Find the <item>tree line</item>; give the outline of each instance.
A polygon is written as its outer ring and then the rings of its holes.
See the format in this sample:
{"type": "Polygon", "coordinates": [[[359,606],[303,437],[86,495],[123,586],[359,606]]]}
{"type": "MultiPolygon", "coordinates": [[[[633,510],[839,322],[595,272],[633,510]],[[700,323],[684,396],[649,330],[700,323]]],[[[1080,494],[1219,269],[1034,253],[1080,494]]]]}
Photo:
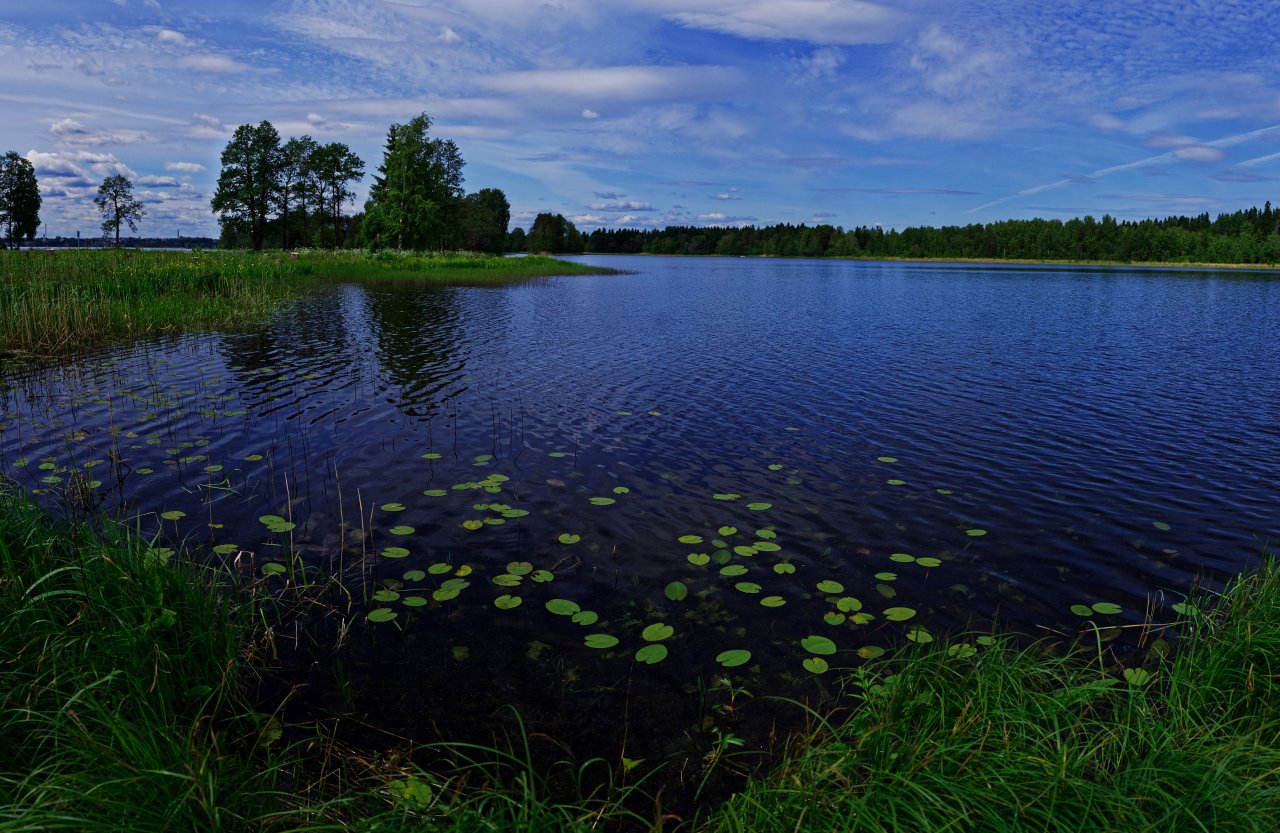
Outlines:
{"type": "Polygon", "coordinates": [[[848,230],[830,225],[784,224],[741,228],[674,226],[658,229],[598,229],[585,236],[587,252],[640,254],[807,257],[1007,259],[1085,261],[1280,264],[1280,214],[1268,201],[1263,209],[1251,208],[1210,218],[1209,214],[1121,222],[1106,214],[1099,220],[1089,216],[1064,221],[1053,219],[1012,220],[963,226],[913,227],[898,230],[861,226],[848,230]]]}
{"type": "Polygon", "coordinates": [[[222,227],[221,246],[227,248],[353,247],[506,252],[511,209],[503,191],[490,187],[468,195],[462,187],[464,161],[454,141],[430,136],[431,119],[424,113],[389,129],[383,155],[363,211],[346,216],[342,209],[354,199],[353,184],[364,177],[365,163],[342,142],[319,144],[307,135],[283,141],[270,121],[238,127],[221,155],[221,173],[211,205],[222,227]]]}

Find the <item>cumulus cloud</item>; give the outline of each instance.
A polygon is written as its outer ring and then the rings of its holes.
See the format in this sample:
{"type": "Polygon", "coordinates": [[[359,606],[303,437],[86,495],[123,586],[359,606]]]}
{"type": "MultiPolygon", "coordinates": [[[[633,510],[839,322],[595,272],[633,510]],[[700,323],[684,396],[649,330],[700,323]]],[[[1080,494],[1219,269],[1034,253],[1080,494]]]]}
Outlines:
{"type": "Polygon", "coordinates": [[[27,160],[32,164],[38,175],[69,180],[76,180],[86,184],[114,175],[122,175],[132,179],[137,177],[136,173],[113,154],[87,151],[44,152],[31,149],[26,155],[27,160]]]}
{"type": "Polygon", "coordinates": [[[206,170],[205,166],[199,163],[180,161],[174,162],[166,162],[165,165],[166,170],[184,173],[199,173],[206,170]]]}
{"type": "Polygon", "coordinates": [[[188,47],[193,45],[193,42],[184,34],[175,30],[157,27],[150,29],[159,44],[180,47],[188,47]]]}
{"type": "Polygon", "coordinates": [[[144,187],[159,188],[176,188],[181,187],[181,184],[176,178],[163,176],[150,175],[139,177],[135,182],[136,185],[144,187]]]}
{"type": "Polygon", "coordinates": [[[730,187],[724,192],[715,194],[714,199],[721,201],[737,201],[742,199],[736,187],[730,187]]]}
{"type": "Polygon", "coordinates": [[[593,120],[599,118],[599,113],[595,111],[588,108],[584,108],[581,113],[581,114],[584,119],[593,120]]]}
{"type": "Polygon", "coordinates": [[[69,117],[52,123],[49,128],[49,133],[63,143],[68,145],[89,146],[133,144],[151,142],[155,139],[145,131],[129,130],[102,130],[89,127],[69,117]]]}
{"type": "Polygon", "coordinates": [[[589,208],[594,211],[613,212],[650,212],[655,210],[653,206],[646,202],[618,201],[600,202],[591,204],[589,208]]]}

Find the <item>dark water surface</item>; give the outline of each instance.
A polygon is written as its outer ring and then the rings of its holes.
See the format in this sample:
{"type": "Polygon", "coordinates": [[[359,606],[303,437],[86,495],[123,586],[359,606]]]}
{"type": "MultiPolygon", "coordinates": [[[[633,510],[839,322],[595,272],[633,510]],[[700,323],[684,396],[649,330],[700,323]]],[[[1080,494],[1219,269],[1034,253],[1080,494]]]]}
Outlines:
{"type": "Polygon", "coordinates": [[[255,572],[296,552],[317,573],[344,575],[356,599],[346,646],[309,670],[315,699],[339,702],[408,737],[443,723],[482,724],[499,704],[515,703],[565,738],[608,736],[617,747],[644,748],[632,720],[670,736],[716,738],[730,709],[718,674],[758,694],[814,695],[835,683],[813,656],[838,669],[862,662],[857,651],[993,619],[1035,635],[1141,621],[1150,598],[1175,600],[1199,578],[1217,582],[1254,562],[1280,532],[1280,279],[1248,274],[729,259],[589,258],[634,274],[562,278],[502,288],[331,287],[306,298],[259,330],[147,341],[5,380],[2,468],[30,487],[125,511],[146,531],[252,557],[255,572]],[[750,661],[726,671],[715,658],[731,648],[751,651],[750,661]],[[824,656],[799,644],[812,634],[832,639],[838,651],[824,656]],[[655,665],[633,661],[647,644],[668,649],[655,665]],[[1071,607],[1098,603],[1122,608],[1082,618],[1071,607]],[[645,639],[645,628],[663,622],[674,631],[666,640],[645,639]],[[678,580],[688,595],[674,602],[663,589],[678,580]],[[390,622],[365,622],[376,607],[396,615],[390,622]]]}

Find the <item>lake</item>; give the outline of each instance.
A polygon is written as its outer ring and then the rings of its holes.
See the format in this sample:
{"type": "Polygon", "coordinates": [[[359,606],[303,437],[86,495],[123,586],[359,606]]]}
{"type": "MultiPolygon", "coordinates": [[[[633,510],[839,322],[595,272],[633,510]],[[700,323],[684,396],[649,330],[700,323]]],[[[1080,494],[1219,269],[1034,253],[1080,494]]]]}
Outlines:
{"type": "Polygon", "coordinates": [[[1095,624],[1108,639],[1179,599],[1198,581],[1214,586],[1255,563],[1280,534],[1280,278],[1258,273],[781,260],[583,257],[628,274],[550,279],[506,287],[326,286],[254,330],[173,337],[114,347],[3,380],[2,470],[44,496],[119,512],[164,546],[186,543],[280,587],[291,580],[343,579],[326,612],[301,615],[279,631],[283,680],[307,685],[291,703],[296,715],[345,710],[404,738],[479,736],[502,724],[504,703],[580,753],[699,757],[729,731],[762,746],[787,707],[758,698],[771,693],[829,705],[842,697],[839,672],[906,640],[925,642],[956,630],[1002,628],[1068,641],[1095,624]]]}

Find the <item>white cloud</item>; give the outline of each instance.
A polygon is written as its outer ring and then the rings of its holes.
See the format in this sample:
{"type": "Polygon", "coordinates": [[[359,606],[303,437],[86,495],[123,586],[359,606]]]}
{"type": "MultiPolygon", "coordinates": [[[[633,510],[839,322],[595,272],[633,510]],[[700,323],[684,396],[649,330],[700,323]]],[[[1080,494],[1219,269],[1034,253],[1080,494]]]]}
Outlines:
{"type": "Polygon", "coordinates": [[[211,53],[204,53],[185,56],[179,59],[177,63],[179,68],[201,72],[225,74],[238,74],[251,71],[252,67],[226,55],[211,53]]]}
{"type": "Polygon", "coordinates": [[[1099,113],[1090,117],[1089,121],[1093,126],[1106,131],[1115,131],[1123,129],[1126,126],[1124,121],[1113,115],[1105,113],[1099,113]]]}
{"type": "MultiPolygon", "coordinates": [[[[751,40],[798,40],[830,45],[849,45],[887,42],[900,35],[911,21],[910,16],[885,6],[862,0],[726,0],[702,4],[705,10],[671,10],[667,18],[685,27],[707,30],[751,40]]],[[[693,2],[658,3],[662,6],[689,7],[693,2]]]]}
{"type": "Polygon", "coordinates": [[[610,202],[599,202],[591,204],[589,208],[594,211],[615,212],[649,212],[655,210],[651,204],[646,202],[620,201],[612,201],[610,202]]]}
{"type": "Polygon", "coordinates": [[[582,100],[631,101],[683,99],[730,92],[740,86],[741,78],[735,70],[713,66],[673,67],[649,66],[621,66],[615,67],[523,71],[497,74],[477,80],[481,86],[504,93],[553,99],[557,97],[582,100]]]}
{"type": "Polygon", "coordinates": [[[584,108],[581,114],[584,119],[593,120],[599,118],[599,113],[595,111],[588,108],[584,108]]]}
{"type": "Polygon", "coordinates": [[[1179,147],[1172,151],[1172,155],[1180,160],[1205,163],[1218,162],[1225,158],[1227,153],[1219,148],[1198,144],[1179,147]]]}
{"type": "Polygon", "coordinates": [[[165,168],[166,170],[184,173],[199,173],[205,171],[206,167],[200,163],[178,161],[180,162],[165,162],[165,168]]]}
{"type": "Polygon", "coordinates": [[[175,30],[164,28],[156,28],[151,30],[154,34],[157,42],[161,44],[182,47],[188,47],[193,45],[193,42],[185,35],[175,30]]]}
{"type": "Polygon", "coordinates": [[[27,152],[26,157],[32,164],[38,174],[61,178],[78,179],[87,183],[113,175],[122,175],[132,179],[137,177],[137,173],[112,154],[87,151],[43,152],[33,149],[27,152]]]}
{"type": "Polygon", "coordinates": [[[49,133],[63,143],[68,145],[91,146],[145,143],[155,141],[153,137],[144,131],[130,130],[101,130],[88,127],[70,118],[66,118],[52,123],[49,128],[49,133]]]}
{"type": "Polygon", "coordinates": [[[824,47],[815,50],[812,54],[798,61],[798,75],[801,80],[810,81],[828,80],[834,78],[840,68],[845,62],[845,56],[843,50],[835,47],[824,47]]]}

